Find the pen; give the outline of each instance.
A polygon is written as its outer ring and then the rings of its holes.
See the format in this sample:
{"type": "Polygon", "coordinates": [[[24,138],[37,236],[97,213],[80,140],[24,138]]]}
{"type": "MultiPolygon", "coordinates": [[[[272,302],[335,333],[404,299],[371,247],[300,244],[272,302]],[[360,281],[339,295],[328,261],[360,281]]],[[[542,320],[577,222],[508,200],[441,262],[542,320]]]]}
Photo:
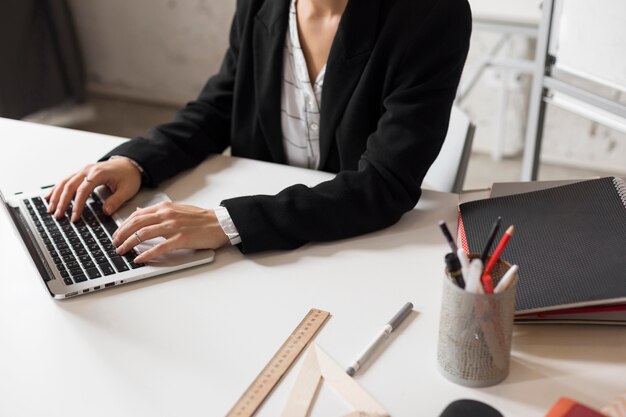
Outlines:
{"type": "Polygon", "coordinates": [[[377,348],[388,338],[389,334],[397,328],[411,312],[413,307],[413,303],[407,302],[385,326],[381,332],[372,341],[359,356],[357,360],[352,365],[348,367],[346,371],[348,375],[353,376],[372,355],[377,348]]]}
{"type": "Polygon", "coordinates": [[[439,226],[451,249],[455,254],[457,251],[457,247],[445,221],[441,220],[440,222],[439,220],[439,226]]]}
{"type": "Polygon", "coordinates": [[[512,224],[506,231],[502,237],[489,261],[486,266],[484,270],[481,278],[484,289],[487,294],[493,294],[493,282],[491,278],[491,273],[499,258],[509,241],[514,232],[514,227],[512,224]]]}
{"type": "Polygon", "coordinates": [[[518,266],[516,265],[511,266],[507,271],[500,280],[494,289],[494,293],[500,293],[504,291],[513,284],[517,276],[518,266]]]}
{"type": "Polygon", "coordinates": [[[460,261],[456,253],[453,252],[446,254],[445,259],[446,266],[448,273],[455,283],[455,284],[461,288],[465,288],[465,283],[464,278],[462,272],[462,266],[460,261]]]}
{"type": "Polygon", "coordinates": [[[494,223],[491,230],[487,241],[483,249],[480,260],[485,264],[488,255],[496,235],[500,227],[501,221],[501,217],[498,217],[494,223]]]}

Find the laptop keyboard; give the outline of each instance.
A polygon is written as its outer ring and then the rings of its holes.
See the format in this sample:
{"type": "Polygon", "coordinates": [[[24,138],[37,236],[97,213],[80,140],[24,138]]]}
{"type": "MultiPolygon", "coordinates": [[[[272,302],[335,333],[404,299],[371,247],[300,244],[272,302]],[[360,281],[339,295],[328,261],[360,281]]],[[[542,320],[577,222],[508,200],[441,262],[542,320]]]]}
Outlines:
{"type": "Polygon", "coordinates": [[[110,236],[115,232],[117,226],[113,219],[102,212],[102,204],[97,196],[93,195],[93,200],[86,205],[81,219],[74,223],[70,222],[72,207],[71,203],[61,220],[56,220],[52,215],[47,213],[48,208],[47,203],[43,198],[39,197],[23,200],[26,207],[45,245],[66,285],[70,285],[100,278],[145,266],[133,262],[138,253],[133,250],[122,256],[117,254],[111,242],[110,236]]]}

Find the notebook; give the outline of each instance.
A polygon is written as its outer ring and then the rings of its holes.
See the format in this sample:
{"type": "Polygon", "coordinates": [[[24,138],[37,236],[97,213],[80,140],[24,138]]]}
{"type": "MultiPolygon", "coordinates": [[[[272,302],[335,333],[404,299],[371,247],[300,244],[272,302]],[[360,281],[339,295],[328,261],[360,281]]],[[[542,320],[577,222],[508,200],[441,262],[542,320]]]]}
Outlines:
{"type": "Polygon", "coordinates": [[[101,186],[96,189],[88,199],[81,218],[75,223],[70,222],[71,205],[61,219],[56,219],[48,213],[48,202],[42,197],[47,191],[41,190],[27,194],[19,193],[6,199],[0,191],[0,212],[5,208],[31,257],[50,295],[58,299],[68,298],[210,262],[214,260],[214,252],[210,250],[176,250],[165,253],[146,264],[138,264],[133,261],[137,254],[147,250],[163,240],[158,238],[142,242],[133,250],[122,256],[118,255],[112,244],[112,235],[121,223],[138,207],[146,207],[164,201],[171,201],[167,195],[152,190],[142,191],[124,205],[111,217],[103,213],[102,204],[110,194],[108,188],[101,186]]]}
{"type": "Polygon", "coordinates": [[[607,177],[530,192],[464,203],[459,206],[461,244],[466,251],[480,253],[495,218],[502,216],[502,233],[511,224],[515,225],[515,234],[501,257],[512,264],[518,264],[520,269],[516,297],[516,322],[581,322],[626,324],[626,184],[619,178],[607,177]]]}

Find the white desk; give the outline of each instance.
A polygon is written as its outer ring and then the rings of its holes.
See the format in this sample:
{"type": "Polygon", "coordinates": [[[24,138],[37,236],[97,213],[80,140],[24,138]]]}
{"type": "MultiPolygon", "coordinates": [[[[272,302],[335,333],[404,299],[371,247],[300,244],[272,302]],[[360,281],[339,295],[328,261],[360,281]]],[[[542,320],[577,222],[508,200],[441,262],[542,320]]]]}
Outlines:
{"type": "MultiPolygon", "coordinates": [[[[293,252],[243,256],[234,248],[220,250],[213,264],[61,302],[51,300],[5,215],[0,217],[0,352],[0,416],[104,416],[223,416],[230,408],[311,306],[330,311],[333,315],[316,340],[339,364],[345,367],[405,301],[413,301],[416,311],[372,364],[356,378],[395,417],[437,416],[451,400],[473,397],[490,403],[510,417],[540,416],[561,396],[570,396],[599,407],[626,389],[626,331],[622,328],[537,326],[516,328],[510,377],[497,386],[484,389],[467,389],[448,382],[436,370],[436,343],[445,245],[436,224],[441,217],[454,224],[457,196],[426,191],[418,207],[385,231],[334,243],[309,245],[293,252]]],[[[4,144],[0,157],[0,186],[5,193],[47,184],[92,161],[121,140],[106,136],[0,120],[0,137],[4,144]],[[26,170],[26,161],[39,168],[26,170]]],[[[162,186],[176,200],[210,206],[229,196],[257,192],[274,192],[295,181],[312,184],[328,178],[329,174],[247,160],[215,156],[197,168],[162,186]]],[[[297,363],[258,415],[277,417],[295,378],[297,363]]],[[[323,389],[313,415],[337,416],[347,409],[329,390],[323,389]]]]}

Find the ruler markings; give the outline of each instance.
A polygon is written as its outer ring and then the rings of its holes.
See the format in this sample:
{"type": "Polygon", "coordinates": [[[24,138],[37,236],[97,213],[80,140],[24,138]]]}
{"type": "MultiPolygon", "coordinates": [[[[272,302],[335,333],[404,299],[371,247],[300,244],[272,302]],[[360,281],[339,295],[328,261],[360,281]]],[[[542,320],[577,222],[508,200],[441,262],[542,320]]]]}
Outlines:
{"type": "Polygon", "coordinates": [[[330,316],[328,312],[317,309],[311,309],[250,385],[225,417],[251,417],[286,373],[309,343],[325,323],[330,316]]]}

